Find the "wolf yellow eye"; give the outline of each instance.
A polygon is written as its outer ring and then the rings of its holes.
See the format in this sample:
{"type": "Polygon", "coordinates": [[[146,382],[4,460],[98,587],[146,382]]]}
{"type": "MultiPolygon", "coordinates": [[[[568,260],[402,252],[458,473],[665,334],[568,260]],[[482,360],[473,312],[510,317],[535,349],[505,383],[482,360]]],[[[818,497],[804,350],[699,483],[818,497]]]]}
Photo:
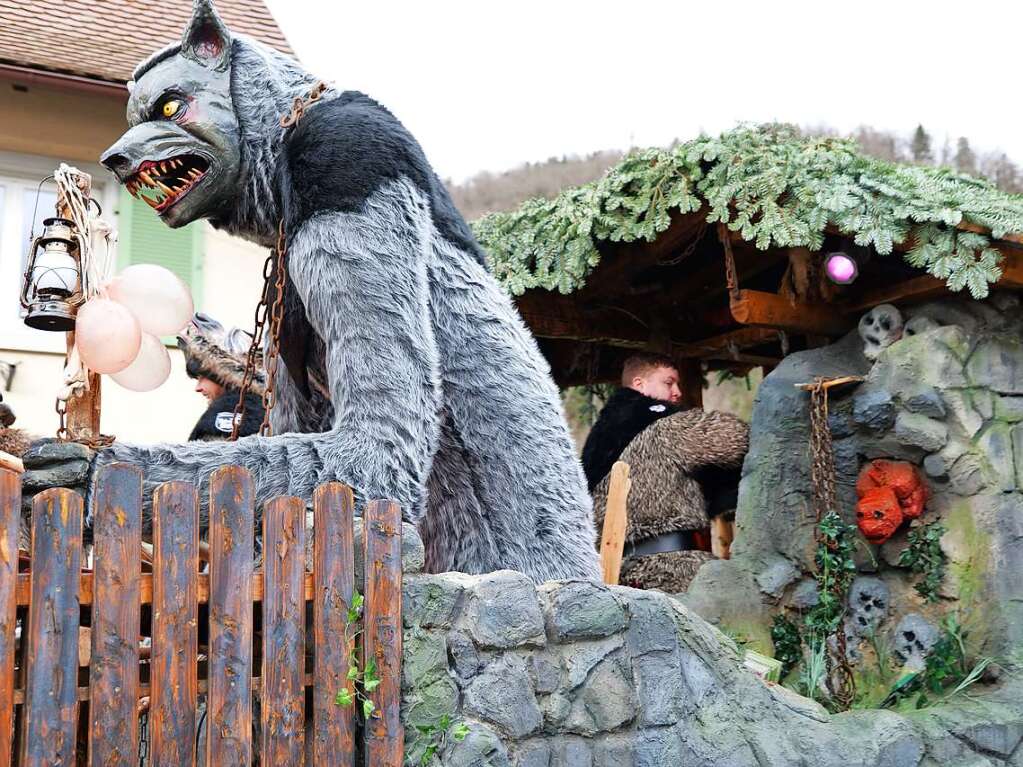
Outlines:
{"type": "Polygon", "coordinates": [[[162,107],[162,113],[164,117],[171,118],[178,114],[181,108],[181,102],[176,99],[172,99],[165,102],[162,107]]]}

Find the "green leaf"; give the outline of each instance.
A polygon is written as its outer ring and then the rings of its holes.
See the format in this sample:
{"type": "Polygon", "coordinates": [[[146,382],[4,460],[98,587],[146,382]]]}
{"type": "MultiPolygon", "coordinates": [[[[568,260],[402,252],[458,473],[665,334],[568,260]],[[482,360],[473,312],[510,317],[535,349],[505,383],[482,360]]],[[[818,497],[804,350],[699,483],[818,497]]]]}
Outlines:
{"type": "Polygon", "coordinates": [[[465,723],[460,723],[456,725],[452,731],[452,736],[456,741],[461,742],[468,736],[470,729],[465,723]]]}
{"type": "Polygon", "coordinates": [[[364,719],[369,719],[373,713],[375,709],[375,705],[372,701],[368,699],[364,699],[362,703],[362,710],[364,719]]]}
{"type": "Polygon", "coordinates": [[[338,692],[334,701],[336,705],[344,707],[351,706],[354,702],[352,694],[349,689],[345,688],[338,692]]]}

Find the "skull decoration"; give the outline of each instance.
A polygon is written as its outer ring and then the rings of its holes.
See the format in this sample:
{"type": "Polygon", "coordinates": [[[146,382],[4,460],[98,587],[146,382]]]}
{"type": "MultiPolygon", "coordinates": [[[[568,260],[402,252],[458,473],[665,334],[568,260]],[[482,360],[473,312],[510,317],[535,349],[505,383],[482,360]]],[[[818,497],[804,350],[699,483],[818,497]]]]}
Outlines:
{"type": "Polygon", "coordinates": [[[864,342],[864,356],[873,361],[877,359],[881,352],[902,337],[904,323],[900,311],[895,307],[889,304],[884,304],[873,308],[860,319],[858,326],[858,331],[864,342]]]}
{"type": "Polygon", "coordinates": [[[924,316],[917,316],[912,318],[905,323],[903,334],[908,337],[941,327],[941,325],[934,320],[924,316]]]}
{"type": "Polygon", "coordinates": [[[938,632],[936,628],[919,614],[912,613],[904,616],[897,625],[893,634],[893,647],[894,653],[898,660],[910,670],[922,670],[925,666],[926,658],[938,638],[938,632]]]}
{"type": "Polygon", "coordinates": [[[857,637],[866,637],[875,632],[879,625],[887,616],[890,599],[888,586],[878,577],[862,576],[855,579],[850,588],[848,599],[850,633],[857,637]]]}
{"type": "Polygon", "coordinates": [[[928,489],[916,467],[906,462],[878,459],[864,466],[857,483],[857,494],[859,499],[856,512],[858,527],[870,543],[879,544],[891,537],[906,519],[914,519],[922,514],[928,495],[928,489]]]}
{"type": "Polygon", "coordinates": [[[903,523],[904,517],[894,491],[890,488],[883,487],[870,490],[861,497],[857,505],[856,516],[859,529],[871,544],[879,544],[889,539],[903,523]]]}

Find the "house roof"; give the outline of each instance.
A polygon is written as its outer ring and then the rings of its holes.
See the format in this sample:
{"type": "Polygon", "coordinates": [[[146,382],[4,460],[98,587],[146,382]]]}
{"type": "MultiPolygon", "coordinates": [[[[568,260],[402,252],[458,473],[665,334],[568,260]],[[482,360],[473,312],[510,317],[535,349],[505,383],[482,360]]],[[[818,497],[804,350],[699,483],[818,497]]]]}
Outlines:
{"type": "Polygon", "coordinates": [[[967,289],[979,298],[1001,277],[996,239],[1023,242],[1023,196],[1000,192],[988,182],[945,169],[888,163],[862,154],[851,140],[802,136],[793,125],[741,126],[718,137],[704,136],[671,148],[636,151],[591,184],[566,190],[553,200],[531,199],[514,211],[489,214],[473,224],[476,235],[489,254],[494,272],[515,295],[534,288],[573,293],[584,287],[597,265],[608,257],[618,259],[662,238],[679,216],[726,224],[736,237],[759,249],[803,247],[820,251],[828,234],[843,235],[883,256],[899,250],[908,264],[946,282],[951,290],[967,289]]]}
{"type": "MultiPolygon", "coordinates": [[[[0,0],[0,63],[50,72],[74,75],[107,82],[123,83],[128,80],[135,65],[155,50],[179,39],[192,11],[192,0],[5,0],[0,0]]],[[[262,0],[221,0],[216,8],[230,29],[248,34],[289,55],[294,52],[262,0]]]]}

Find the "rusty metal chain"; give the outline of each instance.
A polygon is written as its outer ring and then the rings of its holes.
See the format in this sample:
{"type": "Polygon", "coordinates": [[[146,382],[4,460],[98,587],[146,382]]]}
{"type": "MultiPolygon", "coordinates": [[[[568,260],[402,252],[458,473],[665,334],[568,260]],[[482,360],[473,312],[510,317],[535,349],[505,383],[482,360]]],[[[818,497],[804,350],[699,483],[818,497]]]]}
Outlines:
{"type": "MultiPolygon", "coordinates": [[[[264,413],[259,432],[260,436],[273,436],[270,422],[271,412],[276,402],[275,380],[279,353],[280,329],[283,318],[286,275],[287,241],[285,225],[282,218],[279,223],[277,240],[274,248],[264,263],[263,274],[264,282],[262,294],[254,313],[254,326],[252,341],[248,350],[242,384],[234,411],[230,441],[237,441],[246,410],[245,398],[254,378],[259,350],[263,343],[264,334],[269,331],[264,359],[266,381],[262,399],[264,413]],[[266,321],[269,316],[269,326],[267,330],[266,321]]],[[[296,97],[290,113],[281,117],[280,124],[285,130],[296,124],[311,105],[320,100],[328,85],[323,81],[318,81],[305,98],[296,97]]]]}
{"type": "MultiPolygon", "coordinates": [[[[836,544],[832,541],[825,542],[820,532],[819,524],[824,516],[837,511],[833,444],[829,424],[828,379],[816,377],[811,388],[811,478],[813,494],[813,504],[816,523],[814,532],[817,545],[827,545],[832,551],[836,544]]],[[[835,647],[833,653],[829,648],[826,656],[829,673],[826,680],[832,696],[847,710],[855,694],[855,681],[848,657],[844,624],[840,623],[835,635],[835,647]]],[[[836,579],[831,592],[839,604],[844,604],[846,597],[841,582],[836,579]]]]}
{"type": "Polygon", "coordinates": [[[286,129],[292,126],[298,122],[304,114],[307,108],[319,100],[328,87],[326,83],[322,80],[317,82],[305,97],[295,97],[291,112],[287,115],[281,117],[280,122],[281,127],[286,129]]]}
{"type": "Polygon", "coordinates": [[[718,224],[718,234],[724,253],[726,280],[726,284],[730,298],[737,298],[739,294],[739,283],[730,234],[727,225],[722,222],[718,224]]]}

